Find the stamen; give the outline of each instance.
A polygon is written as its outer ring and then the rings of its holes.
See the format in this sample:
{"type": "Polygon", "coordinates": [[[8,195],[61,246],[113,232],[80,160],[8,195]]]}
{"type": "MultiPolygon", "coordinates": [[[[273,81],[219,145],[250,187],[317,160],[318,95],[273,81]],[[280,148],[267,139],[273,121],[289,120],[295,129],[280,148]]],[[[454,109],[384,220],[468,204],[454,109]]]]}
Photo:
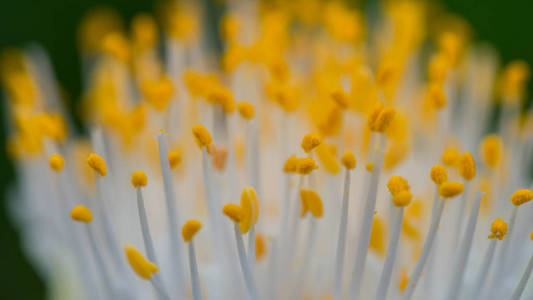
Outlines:
{"type": "Polygon", "coordinates": [[[199,275],[198,270],[195,251],[193,239],[197,232],[201,229],[202,225],[199,221],[195,220],[188,220],[182,228],[182,235],[185,242],[188,243],[189,261],[191,277],[192,286],[192,290],[193,300],[201,300],[202,298],[199,275]]]}
{"type": "MultiPolygon", "coordinates": [[[[531,274],[533,271],[533,255],[532,255],[526,268],[518,285],[514,291],[510,299],[511,300],[519,300],[523,292],[531,274]]],[[[532,235],[533,237],[533,231],[532,233],[531,237],[532,235]]]]}

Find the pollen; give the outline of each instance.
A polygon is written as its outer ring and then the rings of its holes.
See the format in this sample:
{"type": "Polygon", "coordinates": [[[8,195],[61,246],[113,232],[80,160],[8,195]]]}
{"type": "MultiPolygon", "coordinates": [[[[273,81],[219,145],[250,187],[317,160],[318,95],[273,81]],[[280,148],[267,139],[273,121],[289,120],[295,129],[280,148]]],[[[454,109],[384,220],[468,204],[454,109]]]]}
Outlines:
{"type": "Polygon", "coordinates": [[[366,164],[365,168],[368,172],[372,172],[374,167],[374,163],[372,162],[370,162],[366,164]]]}
{"type": "Polygon", "coordinates": [[[49,165],[51,169],[57,172],[60,172],[64,167],[65,162],[63,157],[59,154],[52,154],[49,159],[49,165]]]}
{"type": "Polygon", "coordinates": [[[500,218],[496,218],[493,222],[491,226],[491,234],[487,237],[490,239],[496,238],[500,240],[502,240],[506,234],[508,229],[508,225],[500,218]]]}
{"type": "Polygon", "coordinates": [[[293,173],[297,172],[298,168],[299,160],[296,156],[297,155],[291,155],[285,162],[283,167],[283,171],[286,173],[293,173]]]}
{"type": "Polygon", "coordinates": [[[250,120],[254,118],[255,114],[255,110],[253,105],[248,102],[244,101],[243,101],[239,103],[238,104],[237,108],[240,115],[245,119],[250,120]]]}
{"type": "Polygon", "coordinates": [[[349,96],[344,90],[340,89],[333,91],[331,95],[332,98],[338,106],[342,109],[346,109],[348,108],[349,100],[349,96]]]}
{"type": "Polygon", "coordinates": [[[407,180],[404,178],[400,176],[391,176],[387,184],[387,187],[392,196],[394,197],[398,195],[403,191],[409,191],[410,187],[407,180]]]}
{"type": "Polygon", "coordinates": [[[300,195],[302,203],[301,217],[303,217],[309,212],[314,216],[312,217],[318,218],[322,217],[323,213],[323,204],[321,199],[319,195],[314,190],[302,189],[300,191],[300,195]]]}
{"type": "Polygon", "coordinates": [[[180,151],[176,150],[175,151],[171,151],[168,153],[168,157],[169,163],[171,169],[174,169],[179,166],[182,160],[182,156],[180,151]]]}
{"type": "Polygon", "coordinates": [[[458,165],[459,161],[459,156],[460,156],[458,151],[457,148],[453,147],[447,147],[442,155],[442,162],[447,166],[454,167],[458,165]]]}
{"type": "Polygon", "coordinates": [[[399,277],[398,287],[401,292],[403,292],[406,288],[408,284],[409,280],[409,277],[407,272],[404,267],[404,269],[401,270],[399,277]]]}
{"type": "Polygon", "coordinates": [[[378,103],[369,117],[368,122],[369,128],[373,131],[382,133],[386,131],[389,127],[393,120],[395,115],[396,115],[396,111],[392,107],[388,106],[384,106],[378,102],[378,103]]]}
{"type": "Polygon", "coordinates": [[[334,151],[332,151],[332,146],[334,145],[328,145],[324,143],[321,143],[316,149],[315,151],[318,159],[321,164],[324,168],[324,169],[333,174],[337,174],[338,173],[340,169],[340,165],[337,159],[336,159],[334,151]]]}
{"type": "Polygon", "coordinates": [[[106,164],[105,163],[104,159],[100,156],[94,153],[90,153],[87,160],[88,165],[96,172],[101,176],[105,176],[107,172],[106,164]]]}
{"type": "Polygon", "coordinates": [[[404,190],[393,196],[392,200],[394,205],[400,207],[404,207],[410,204],[411,201],[413,196],[412,195],[408,190],[404,190]]]}
{"type": "Polygon", "coordinates": [[[438,192],[441,197],[448,198],[452,198],[462,193],[464,189],[464,185],[460,182],[454,182],[449,181],[442,183],[439,187],[438,192]]]}
{"type": "Polygon", "coordinates": [[[493,168],[497,166],[501,161],[503,149],[503,145],[501,139],[496,135],[487,135],[483,140],[481,144],[481,156],[485,164],[493,168]]]}
{"type": "Polygon", "coordinates": [[[434,82],[429,85],[427,92],[427,102],[428,100],[435,109],[441,109],[445,107],[446,105],[447,100],[446,99],[446,95],[443,88],[442,83],[438,82],[434,82]]]}
{"type": "Polygon", "coordinates": [[[192,239],[196,234],[202,227],[202,223],[200,221],[196,220],[189,220],[183,225],[182,230],[182,236],[185,242],[188,242],[192,240],[192,239]]]}
{"type": "Polygon", "coordinates": [[[133,246],[128,244],[124,246],[124,250],[127,259],[131,267],[135,272],[139,276],[144,279],[149,280],[151,279],[153,273],[157,273],[159,271],[157,265],[149,261],[133,246]]]}
{"type": "Polygon", "coordinates": [[[304,136],[302,140],[301,145],[302,149],[307,153],[311,152],[312,150],[321,144],[321,139],[318,135],[313,133],[309,133],[304,136]]]}
{"type": "Polygon", "coordinates": [[[476,168],[475,164],[474,159],[471,153],[467,152],[464,152],[459,158],[459,170],[460,174],[463,178],[464,179],[468,181],[472,180],[475,177],[476,173],[476,168]]]}
{"type": "Polygon", "coordinates": [[[438,185],[439,185],[447,181],[447,170],[442,165],[438,164],[437,164],[432,167],[432,168],[430,172],[430,177],[433,182],[438,185]]]}
{"type": "Polygon", "coordinates": [[[134,172],[133,172],[131,177],[131,181],[132,185],[136,188],[141,187],[143,187],[147,185],[147,175],[142,170],[138,170],[134,172]]]}
{"type": "Polygon", "coordinates": [[[256,260],[259,261],[263,259],[267,254],[267,246],[264,235],[258,232],[255,237],[256,247],[255,249],[256,253],[256,260]]]}
{"type": "Polygon", "coordinates": [[[71,218],[76,221],[87,223],[91,222],[92,220],[92,213],[87,207],[80,205],[75,207],[71,210],[71,218]]]}
{"type": "Polygon", "coordinates": [[[240,205],[244,213],[244,216],[240,222],[239,221],[240,227],[240,231],[244,234],[248,232],[252,226],[253,226],[257,223],[259,215],[259,201],[255,189],[251,187],[245,187],[242,192],[241,195],[240,205]]]}
{"type": "Polygon", "coordinates": [[[318,169],[318,167],[313,159],[309,157],[303,157],[305,158],[300,158],[298,161],[298,166],[297,170],[299,174],[306,175],[310,174],[313,170],[318,169]]]}
{"type": "Polygon", "coordinates": [[[523,204],[532,200],[533,198],[533,192],[529,189],[520,189],[516,191],[515,191],[510,198],[510,200],[515,206],[519,206],[523,204]]]}
{"type": "Polygon", "coordinates": [[[194,125],[192,129],[193,134],[197,143],[199,147],[205,147],[209,146],[212,142],[212,138],[211,135],[205,127],[201,125],[194,125]]]}
{"type": "Polygon", "coordinates": [[[345,152],[341,159],[341,161],[344,167],[349,170],[355,169],[356,165],[356,160],[355,156],[352,151],[348,151],[346,152],[345,152]]]}
{"type": "Polygon", "coordinates": [[[240,223],[245,217],[245,213],[243,209],[238,205],[231,203],[229,203],[224,205],[222,210],[225,215],[229,217],[232,221],[236,223],[240,223]]]}

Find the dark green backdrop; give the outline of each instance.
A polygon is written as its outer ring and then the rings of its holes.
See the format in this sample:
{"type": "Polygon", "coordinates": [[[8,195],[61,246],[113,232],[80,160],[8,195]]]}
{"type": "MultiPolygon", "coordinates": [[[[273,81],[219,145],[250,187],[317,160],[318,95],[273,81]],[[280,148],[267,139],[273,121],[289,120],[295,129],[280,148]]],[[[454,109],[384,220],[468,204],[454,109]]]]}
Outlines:
{"type": "MultiPolygon", "coordinates": [[[[90,8],[100,5],[105,5],[115,9],[128,21],[137,13],[143,11],[152,12],[156,1],[151,0],[0,0],[0,48],[8,46],[20,46],[32,41],[43,45],[51,55],[56,73],[70,100],[78,99],[80,91],[80,66],[76,48],[76,29],[82,14],[90,8]]],[[[533,35],[531,31],[532,25],[533,0],[442,0],[443,4],[451,11],[464,16],[471,24],[474,29],[476,39],[491,42],[499,51],[503,61],[521,58],[533,65],[533,35]]],[[[0,277],[1,288],[0,299],[43,299],[46,292],[45,286],[21,253],[17,233],[10,224],[6,214],[5,203],[5,193],[7,186],[13,183],[13,170],[5,156],[5,129],[3,119],[0,125],[0,257],[1,266],[0,277]]]]}

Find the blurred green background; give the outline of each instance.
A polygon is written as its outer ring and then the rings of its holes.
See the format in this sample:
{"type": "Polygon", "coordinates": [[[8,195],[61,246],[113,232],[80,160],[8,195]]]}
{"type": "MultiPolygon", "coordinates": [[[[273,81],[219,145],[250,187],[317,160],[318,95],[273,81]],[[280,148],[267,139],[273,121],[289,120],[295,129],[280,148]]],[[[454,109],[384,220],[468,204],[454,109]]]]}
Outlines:
{"type": "MultiPolygon", "coordinates": [[[[30,42],[35,42],[43,46],[51,56],[56,74],[69,100],[79,99],[81,83],[80,75],[80,64],[76,41],[76,30],[82,16],[90,8],[103,5],[114,8],[128,23],[137,12],[152,12],[157,2],[152,0],[0,0],[0,49],[9,46],[22,46],[30,42]]],[[[503,63],[515,59],[523,59],[533,66],[533,36],[531,32],[531,13],[533,9],[533,1],[527,0],[444,0],[440,2],[449,11],[463,16],[472,26],[475,40],[486,41],[494,45],[499,52],[503,63]]],[[[0,274],[0,281],[2,288],[0,299],[44,299],[46,294],[46,289],[42,281],[27,261],[20,248],[20,240],[7,215],[5,204],[5,192],[9,185],[13,184],[13,170],[6,156],[4,119],[0,127],[0,253],[3,270],[0,274]]]]}

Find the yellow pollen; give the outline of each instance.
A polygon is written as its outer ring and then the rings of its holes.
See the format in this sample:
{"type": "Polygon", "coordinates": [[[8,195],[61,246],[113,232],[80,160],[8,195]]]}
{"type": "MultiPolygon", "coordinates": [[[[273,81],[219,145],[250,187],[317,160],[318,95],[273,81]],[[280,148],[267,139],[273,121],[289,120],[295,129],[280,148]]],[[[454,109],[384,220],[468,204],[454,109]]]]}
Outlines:
{"type": "Polygon", "coordinates": [[[155,109],[161,111],[165,110],[173,96],[174,92],[174,87],[172,82],[169,77],[163,76],[158,80],[144,80],[141,84],[141,90],[147,102],[151,104],[155,109]]]}
{"type": "Polygon", "coordinates": [[[400,207],[404,207],[410,204],[411,201],[413,196],[412,195],[408,190],[404,190],[395,195],[392,200],[394,205],[400,207]]]}
{"type": "Polygon", "coordinates": [[[355,169],[356,165],[356,160],[355,155],[350,151],[348,151],[342,156],[341,161],[344,167],[349,170],[355,169]]]}
{"type": "Polygon", "coordinates": [[[92,220],[92,213],[87,207],[80,205],[75,207],[71,210],[71,218],[76,221],[87,223],[91,222],[92,220]]]}
{"type": "Polygon", "coordinates": [[[438,191],[440,196],[446,198],[451,198],[456,196],[462,193],[464,189],[464,185],[460,182],[452,182],[448,181],[443,183],[439,186],[439,187],[438,191]]]}
{"type": "Polygon", "coordinates": [[[177,150],[173,151],[170,151],[168,154],[168,158],[171,170],[172,169],[174,169],[179,166],[182,160],[181,152],[177,150]]]}
{"type": "Polygon", "coordinates": [[[96,172],[101,176],[105,176],[107,172],[106,164],[105,163],[104,159],[100,156],[94,153],[90,153],[87,160],[88,165],[96,172]]]}
{"type": "Polygon", "coordinates": [[[297,170],[299,174],[305,175],[310,174],[313,170],[318,169],[318,167],[313,159],[309,157],[303,157],[305,158],[300,158],[298,161],[298,166],[297,170]]]}
{"type": "Polygon", "coordinates": [[[141,170],[136,170],[138,171],[133,172],[131,177],[131,181],[132,185],[136,188],[141,187],[143,187],[147,185],[147,177],[145,173],[141,170]]]}
{"type": "Polygon", "coordinates": [[[379,101],[368,118],[368,124],[371,131],[383,133],[388,129],[393,120],[395,115],[396,115],[396,111],[392,107],[388,106],[384,106],[379,101]]]}
{"type": "Polygon", "coordinates": [[[331,95],[332,98],[341,109],[346,109],[348,108],[349,100],[349,96],[346,92],[341,89],[337,89],[339,90],[334,91],[331,95]]]}
{"type": "Polygon", "coordinates": [[[255,115],[255,110],[253,105],[248,102],[244,101],[239,103],[237,108],[241,117],[248,120],[253,119],[255,115]]]}
{"type": "Polygon", "coordinates": [[[340,166],[335,156],[335,152],[331,150],[333,145],[329,145],[322,143],[316,148],[315,153],[316,151],[317,157],[320,162],[324,167],[324,169],[333,174],[337,174],[340,170],[340,166]]]}
{"type": "Polygon", "coordinates": [[[464,179],[468,181],[472,180],[475,177],[476,173],[476,168],[475,164],[474,159],[471,153],[467,152],[464,152],[459,158],[459,170],[460,174],[463,178],[464,179]]]}
{"type": "Polygon", "coordinates": [[[151,279],[153,273],[157,273],[159,271],[157,265],[149,261],[135,248],[131,245],[124,245],[124,250],[128,261],[132,269],[142,278],[147,280],[151,279]]]}
{"type": "Polygon", "coordinates": [[[456,147],[447,147],[442,156],[442,162],[447,166],[454,167],[458,165],[459,161],[459,153],[456,147]]]}
{"type": "Polygon", "coordinates": [[[286,173],[294,173],[296,172],[298,168],[299,160],[296,156],[297,155],[291,155],[286,161],[283,167],[283,171],[286,173]]]}
{"type": "Polygon", "coordinates": [[[407,180],[404,178],[400,176],[391,176],[387,184],[387,187],[392,196],[394,197],[398,195],[403,191],[409,191],[410,187],[407,180]]]}
{"type": "Polygon", "coordinates": [[[365,168],[368,172],[372,172],[374,167],[374,163],[373,162],[369,162],[365,167],[365,168]]]}
{"type": "Polygon", "coordinates": [[[441,109],[445,107],[447,102],[445,93],[441,82],[434,82],[429,85],[427,93],[427,99],[432,106],[437,109],[441,109]]]}
{"type": "Polygon", "coordinates": [[[192,131],[196,141],[200,148],[201,147],[205,147],[209,146],[212,142],[212,138],[210,134],[207,129],[204,126],[200,125],[197,125],[193,126],[192,131]]]}
{"type": "Polygon", "coordinates": [[[244,214],[244,218],[240,222],[240,231],[244,234],[248,232],[252,226],[253,226],[257,223],[259,215],[259,203],[257,195],[255,189],[251,187],[245,187],[242,192],[241,195],[240,205],[243,210],[244,214]]]}
{"type": "Polygon", "coordinates": [[[386,244],[387,234],[385,222],[380,218],[376,216],[373,220],[370,239],[369,248],[379,255],[380,257],[384,257],[386,253],[386,244]]]}
{"type": "Polygon", "coordinates": [[[430,172],[430,177],[433,182],[438,185],[439,185],[447,181],[447,170],[442,165],[438,164],[437,164],[432,167],[432,168],[430,172]]]}
{"type": "MultiPolygon", "coordinates": [[[[225,168],[227,161],[228,151],[226,147],[224,146],[215,146],[213,151],[209,153],[211,153],[213,157],[213,158],[212,162],[214,167],[218,170],[223,171],[225,168]]],[[[210,145],[214,146],[214,143],[210,145]]]]}
{"type": "Polygon", "coordinates": [[[302,204],[301,217],[304,217],[310,211],[314,218],[318,218],[322,217],[323,213],[323,206],[322,201],[319,195],[313,190],[301,189],[300,193],[302,204]]]}
{"type": "Polygon", "coordinates": [[[400,276],[398,286],[399,289],[402,293],[406,288],[407,286],[409,281],[409,277],[407,272],[405,268],[403,268],[400,273],[400,276]]]}
{"type": "Polygon", "coordinates": [[[224,205],[222,210],[225,215],[229,217],[232,221],[236,223],[240,223],[245,217],[245,213],[243,209],[238,205],[231,203],[229,203],[224,205]]]}
{"type": "Polygon", "coordinates": [[[530,234],[530,239],[533,240],[533,230],[530,234]]]}
{"type": "Polygon", "coordinates": [[[256,254],[256,260],[258,261],[262,259],[266,256],[267,252],[267,247],[264,235],[258,232],[255,237],[256,246],[255,250],[256,254]]]}
{"type": "Polygon", "coordinates": [[[196,220],[189,220],[183,225],[182,230],[182,235],[185,242],[189,242],[202,227],[202,223],[200,221],[196,220]]]}
{"type": "Polygon", "coordinates": [[[310,133],[305,135],[303,139],[302,138],[301,146],[306,153],[308,153],[321,144],[321,140],[319,136],[318,135],[313,133],[310,133]]]}
{"type": "Polygon", "coordinates": [[[500,138],[496,135],[489,135],[482,140],[481,147],[481,156],[485,164],[493,168],[497,166],[501,162],[503,148],[503,144],[500,138]]]}
{"type": "Polygon", "coordinates": [[[52,154],[49,159],[49,164],[50,168],[57,172],[60,172],[64,167],[65,162],[63,158],[60,154],[52,154]]]}
{"type": "Polygon", "coordinates": [[[497,238],[500,240],[502,240],[506,234],[508,229],[508,225],[500,218],[496,218],[493,222],[491,226],[491,234],[487,237],[490,239],[497,238]]]}
{"type": "Polygon", "coordinates": [[[533,198],[533,193],[531,190],[527,189],[520,189],[516,191],[515,191],[510,198],[510,200],[515,206],[519,206],[523,204],[532,200],[533,198]]]}

